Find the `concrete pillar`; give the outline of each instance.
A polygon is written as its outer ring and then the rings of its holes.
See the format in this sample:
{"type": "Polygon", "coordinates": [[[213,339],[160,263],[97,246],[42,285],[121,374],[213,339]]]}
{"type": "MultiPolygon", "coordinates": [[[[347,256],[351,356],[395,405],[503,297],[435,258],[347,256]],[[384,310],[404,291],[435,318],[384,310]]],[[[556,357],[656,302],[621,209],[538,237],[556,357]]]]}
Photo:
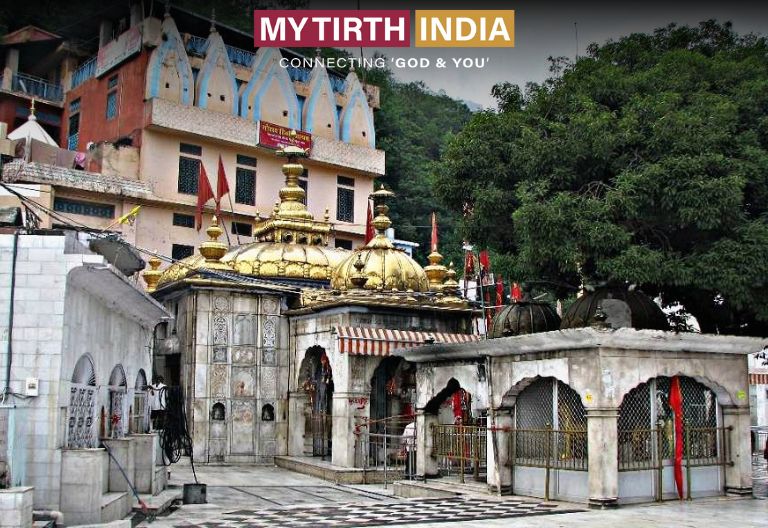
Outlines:
{"type": "Polygon", "coordinates": [[[0,528],[27,528],[33,526],[33,487],[13,487],[5,489],[0,489],[0,528]]]}
{"type": "Polygon", "coordinates": [[[125,477],[133,478],[135,471],[135,459],[134,442],[129,438],[120,438],[118,439],[105,439],[102,441],[109,449],[112,455],[109,459],[109,479],[108,490],[111,492],[118,492],[131,491],[130,486],[125,477]]]}
{"type": "Polygon", "coordinates": [[[370,415],[370,392],[348,392],[340,393],[334,392],[332,404],[332,465],[349,468],[355,467],[355,454],[357,435],[354,434],[355,426],[359,423],[366,420],[370,415]]]}
{"type": "Polygon", "coordinates": [[[62,453],[61,476],[60,509],[63,514],[65,522],[69,525],[101,523],[102,495],[108,492],[107,469],[109,465],[108,456],[105,449],[64,449],[62,453]]]}
{"type": "Polygon", "coordinates": [[[501,408],[494,410],[495,424],[491,422],[491,415],[488,416],[487,455],[487,482],[491,490],[496,492],[500,489],[503,494],[512,493],[512,465],[510,447],[510,430],[513,426],[513,419],[512,408],[501,408]],[[498,464],[495,462],[498,456],[498,464]]]}
{"type": "Polygon", "coordinates": [[[725,466],[725,491],[730,494],[747,495],[752,495],[752,470],[750,432],[750,415],[748,407],[722,406],[723,426],[733,430],[725,432],[728,437],[726,442],[730,447],[730,460],[734,464],[725,466]]]}
{"type": "Polygon", "coordinates": [[[306,431],[307,412],[309,401],[309,395],[304,391],[289,392],[289,407],[288,420],[289,424],[288,447],[288,456],[305,456],[305,443],[307,439],[307,435],[311,435],[311,431],[306,431]]]}
{"type": "Polygon", "coordinates": [[[438,425],[437,415],[425,413],[424,409],[417,409],[416,414],[416,472],[417,478],[424,479],[438,476],[439,472],[437,459],[432,456],[433,441],[431,430],[433,425],[438,425]]]}
{"type": "Polygon", "coordinates": [[[2,89],[11,90],[12,86],[12,77],[18,72],[19,56],[19,50],[14,48],[9,48],[6,53],[5,65],[3,70],[2,89]]]}
{"type": "Polygon", "coordinates": [[[133,434],[128,437],[134,445],[134,465],[133,482],[136,488],[139,493],[155,493],[155,461],[157,457],[156,451],[158,446],[156,438],[157,434],[133,434]]]}
{"type": "Polygon", "coordinates": [[[618,409],[614,407],[587,409],[588,449],[588,477],[589,507],[600,509],[618,507],[618,436],[617,427],[618,409]]]}

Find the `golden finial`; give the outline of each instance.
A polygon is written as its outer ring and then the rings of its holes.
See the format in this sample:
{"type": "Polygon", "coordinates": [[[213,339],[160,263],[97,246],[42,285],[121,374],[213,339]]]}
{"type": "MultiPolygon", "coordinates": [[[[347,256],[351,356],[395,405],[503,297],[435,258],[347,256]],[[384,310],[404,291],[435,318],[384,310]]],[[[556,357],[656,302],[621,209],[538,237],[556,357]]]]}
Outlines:
{"type": "Polygon", "coordinates": [[[148,260],[148,264],[150,268],[142,273],[142,277],[147,286],[145,290],[149,293],[154,292],[156,289],[162,273],[159,269],[162,261],[156,255],[152,255],[148,260]]]}
{"type": "Polygon", "coordinates": [[[357,258],[353,266],[357,271],[350,276],[350,280],[356,289],[363,289],[368,279],[367,275],[361,272],[365,266],[362,260],[361,253],[358,253],[357,258]]]}
{"type": "Polygon", "coordinates": [[[328,207],[326,207],[324,213],[324,218],[325,222],[329,222],[330,218],[330,211],[328,207]]]}
{"type": "Polygon", "coordinates": [[[35,106],[36,102],[35,98],[32,98],[31,100],[29,120],[36,120],[35,111],[35,106]]]}
{"type": "Polygon", "coordinates": [[[206,259],[206,263],[219,263],[220,259],[223,257],[227,250],[227,245],[217,240],[223,234],[223,230],[219,227],[217,218],[214,214],[211,221],[211,225],[207,228],[206,232],[210,238],[208,241],[202,243],[199,248],[200,254],[206,259]]]}
{"type": "Polygon", "coordinates": [[[456,279],[457,274],[454,268],[453,262],[450,262],[446,275],[446,279],[442,286],[442,292],[445,296],[438,300],[438,303],[443,304],[464,304],[466,301],[460,297],[460,289],[459,284],[456,279]]]}
{"type": "Polygon", "coordinates": [[[216,18],[215,7],[212,7],[211,12],[211,25],[210,32],[212,32],[212,33],[217,31],[215,26],[216,22],[216,18]]]}

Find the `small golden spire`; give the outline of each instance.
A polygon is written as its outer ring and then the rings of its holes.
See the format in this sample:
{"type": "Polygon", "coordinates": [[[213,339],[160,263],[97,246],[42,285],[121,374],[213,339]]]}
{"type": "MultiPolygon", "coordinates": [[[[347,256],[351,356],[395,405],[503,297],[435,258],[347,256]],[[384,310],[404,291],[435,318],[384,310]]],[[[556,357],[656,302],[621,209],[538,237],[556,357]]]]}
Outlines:
{"type": "Polygon", "coordinates": [[[30,120],[35,120],[37,119],[35,113],[35,106],[36,102],[35,98],[32,98],[31,101],[30,110],[30,114],[28,118],[30,120]]]}
{"type": "Polygon", "coordinates": [[[162,261],[156,255],[152,255],[148,260],[148,264],[150,268],[142,273],[142,277],[147,286],[145,290],[149,293],[154,292],[156,289],[162,273],[159,269],[162,261]]]}
{"type": "Polygon", "coordinates": [[[386,190],[382,184],[379,189],[369,195],[373,202],[377,213],[372,222],[373,227],[376,229],[377,233],[372,240],[368,243],[367,247],[388,248],[393,248],[393,245],[386,235],[386,231],[392,224],[391,220],[388,216],[389,208],[385,202],[395,196],[393,192],[386,190]]]}
{"type": "Polygon", "coordinates": [[[218,242],[218,238],[223,234],[223,230],[219,227],[217,218],[214,214],[212,218],[211,225],[207,228],[206,232],[210,238],[208,241],[202,243],[199,248],[199,252],[206,260],[207,264],[215,263],[219,264],[221,259],[228,249],[225,243],[218,242]]]}
{"type": "Polygon", "coordinates": [[[368,278],[362,271],[365,266],[362,260],[361,253],[358,252],[357,259],[353,265],[356,270],[350,277],[350,281],[356,289],[363,289],[365,285],[368,280],[368,278]]]}

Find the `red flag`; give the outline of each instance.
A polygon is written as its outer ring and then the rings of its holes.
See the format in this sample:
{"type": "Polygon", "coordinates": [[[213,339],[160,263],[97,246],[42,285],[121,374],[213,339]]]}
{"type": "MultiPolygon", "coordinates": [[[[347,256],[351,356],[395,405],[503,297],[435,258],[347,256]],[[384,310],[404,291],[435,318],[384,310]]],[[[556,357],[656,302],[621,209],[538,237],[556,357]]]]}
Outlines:
{"type": "Polygon", "coordinates": [[[675,482],[679,498],[683,499],[683,481],[682,468],[683,446],[683,400],[678,376],[674,376],[671,382],[670,389],[669,404],[674,413],[674,434],[675,438],[674,475],[675,482]]]}
{"type": "Polygon", "coordinates": [[[217,182],[216,207],[216,214],[218,217],[221,213],[221,207],[220,205],[222,197],[230,192],[222,160],[221,155],[219,155],[217,182]]]}
{"type": "Polygon", "coordinates": [[[214,194],[209,182],[208,177],[202,162],[201,161],[200,166],[198,184],[197,203],[195,219],[196,219],[196,227],[197,231],[200,231],[202,224],[202,219],[203,207],[210,199],[214,198],[214,194]]]}
{"type": "Polygon", "coordinates": [[[497,313],[502,310],[503,301],[504,287],[503,283],[503,279],[501,275],[498,275],[496,282],[496,300],[495,304],[497,313]]]}
{"type": "Polygon", "coordinates": [[[431,239],[431,252],[438,252],[438,234],[437,227],[436,216],[435,212],[432,212],[431,219],[432,224],[431,239]]]}
{"type": "Polygon", "coordinates": [[[474,253],[471,251],[466,251],[465,256],[465,261],[464,272],[465,280],[467,280],[475,274],[475,264],[474,253]]]}
{"type": "Polygon", "coordinates": [[[479,253],[480,275],[482,285],[487,285],[490,272],[490,265],[489,254],[487,250],[484,250],[479,253]]]}
{"type": "Polygon", "coordinates": [[[368,205],[366,225],[365,240],[365,245],[369,242],[374,238],[375,234],[375,230],[373,224],[373,214],[372,209],[371,202],[369,199],[368,205]]]}
{"type": "Polygon", "coordinates": [[[522,291],[519,284],[515,282],[515,283],[512,284],[511,289],[511,296],[512,300],[516,302],[522,300],[522,291]]]}

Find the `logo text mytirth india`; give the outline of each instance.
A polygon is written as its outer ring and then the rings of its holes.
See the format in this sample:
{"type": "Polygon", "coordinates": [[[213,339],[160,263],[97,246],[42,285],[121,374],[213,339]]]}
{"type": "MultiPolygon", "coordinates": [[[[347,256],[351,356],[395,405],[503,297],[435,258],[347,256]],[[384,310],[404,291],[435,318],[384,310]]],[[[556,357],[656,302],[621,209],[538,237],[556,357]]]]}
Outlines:
{"type": "MultiPolygon", "coordinates": [[[[254,46],[261,47],[406,47],[411,46],[411,13],[405,10],[258,10],[254,12],[254,46]]],[[[514,47],[514,10],[415,10],[414,43],[416,47],[514,47]]]]}

